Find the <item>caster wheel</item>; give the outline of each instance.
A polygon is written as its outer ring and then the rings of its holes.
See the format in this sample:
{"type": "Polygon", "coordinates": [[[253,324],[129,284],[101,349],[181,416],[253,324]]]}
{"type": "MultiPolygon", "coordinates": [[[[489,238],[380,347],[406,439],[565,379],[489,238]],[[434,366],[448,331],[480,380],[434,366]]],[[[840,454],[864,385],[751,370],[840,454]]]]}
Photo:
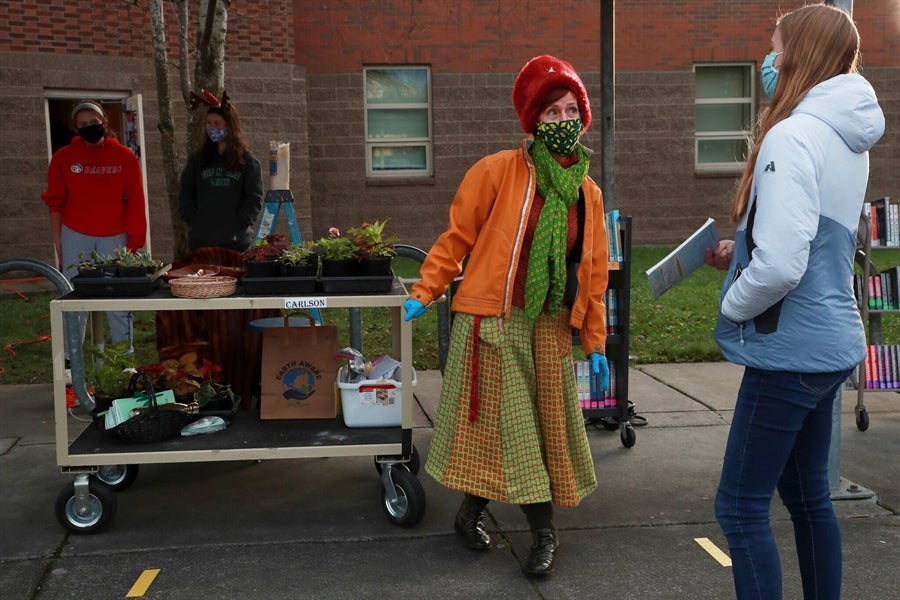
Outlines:
{"type": "Polygon", "coordinates": [[[136,479],[139,471],[139,465],[107,465],[99,467],[97,472],[94,477],[116,491],[121,491],[126,489],[132,485],[136,479]]]}
{"type": "Polygon", "coordinates": [[[630,448],[634,446],[636,442],[636,434],[634,429],[630,424],[626,424],[624,428],[621,433],[621,439],[622,445],[626,448],[630,448]]]}
{"type": "Polygon", "coordinates": [[[109,486],[95,479],[89,479],[85,510],[79,510],[79,503],[76,497],[75,482],[71,483],[64,487],[57,497],[55,504],[55,512],[57,519],[62,526],[73,533],[84,534],[96,533],[108,525],[116,512],[117,500],[114,492],[109,486]]]}
{"type": "Polygon", "coordinates": [[[869,417],[866,408],[856,408],[856,421],[857,427],[859,431],[866,431],[869,426],[869,417]]]}
{"type": "Polygon", "coordinates": [[[426,503],[424,490],[415,475],[404,469],[392,469],[391,474],[392,482],[396,496],[396,501],[392,501],[388,496],[387,491],[382,488],[382,499],[384,511],[388,519],[395,524],[404,527],[412,527],[418,523],[424,515],[426,503]]]}
{"type": "MultiPolygon", "coordinates": [[[[405,469],[415,475],[419,474],[420,466],[420,456],[416,447],[413,445],[411,454],[408,462],[402,463],[396,463],[395,468],[400,468],[405,469]]],[[[385,457],[375,457],[374,460],[376,469],[379,475],[383,472],[383,464],[379,462],[379,458],[383,459],[385,457]]]]}

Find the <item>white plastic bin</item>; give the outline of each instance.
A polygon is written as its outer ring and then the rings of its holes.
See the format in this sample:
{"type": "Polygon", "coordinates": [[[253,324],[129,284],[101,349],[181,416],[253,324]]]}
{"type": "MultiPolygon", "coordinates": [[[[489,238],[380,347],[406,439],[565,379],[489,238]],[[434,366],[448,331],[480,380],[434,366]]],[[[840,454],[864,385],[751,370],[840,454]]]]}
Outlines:
{"type": "MultiPolygon", "coordinates": [[[[342,381],[347,367],[342,365],[339,372],[337,385],[340,391],[342,406],[343,419],[347,427],[381,427],[400,426],[402,422],[401,382],[394,380],[364,380],[352,383],[346,383],[342,381]]],[[[412,377],[412,386],[417,385],[416,373],[413,368],[412,377]]]]}

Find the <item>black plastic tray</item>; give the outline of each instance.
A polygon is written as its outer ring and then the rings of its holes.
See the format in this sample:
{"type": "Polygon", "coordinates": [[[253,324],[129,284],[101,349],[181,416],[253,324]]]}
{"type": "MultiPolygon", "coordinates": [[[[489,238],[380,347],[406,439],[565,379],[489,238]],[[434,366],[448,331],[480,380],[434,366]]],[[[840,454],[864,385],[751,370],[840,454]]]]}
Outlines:
{"type": "Polygon", "coordinates": [[[141,297],[150,295],[157,287],[159,276],[159,272],[152,275],[137,277],[83,277],[79,275],[74,276],[71,281],[74,289],[74,294],[80,297],[97,298],[120,297],[141,297]]]}
{"type": "Polygon", "coordinates": [[[394,278],[392,274],[388,276],[352,277],[324,277],[320,278],[320,286],[323,293],[330,294],[354,294],[387,293],[391,291],[394,278]]]}
{"type": "Polygon", "coordinates": [[[243,293],[247,295],[266,295],[270,296],[275,295],[312,293],[317,290],[317,277],[248,277],[245,275],[241,280],[241,284],[243,289],[243,293]]]}

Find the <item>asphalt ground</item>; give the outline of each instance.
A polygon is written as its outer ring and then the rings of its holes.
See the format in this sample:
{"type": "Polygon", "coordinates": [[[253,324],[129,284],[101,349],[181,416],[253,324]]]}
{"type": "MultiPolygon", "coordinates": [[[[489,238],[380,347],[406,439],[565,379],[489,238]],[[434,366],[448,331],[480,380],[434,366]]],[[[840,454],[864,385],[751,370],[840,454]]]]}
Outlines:
{"type": "MultiPolygon", "coordinates": [[[[517,507],[493,503],[488,506],[494,548],[483,554],[467,550],[451,526],[461,495],[438,486],[423,470],[418,476],[428,500],[424,518],[413,528],[397,527],[384,516],[381,483],[371,457],[142,464],[135,484],[117,494],[117,513],[107,528],[94,535],[69,534],[57,521],[53,508],[58,493],[74,479],[57,467],[51,385],[0,386],[0,599],[110,599],[132,597],[153,599],[420,598],[527,599],[531,598],[714,599],[734,597],[725,541],[713,517],[713,501],[741,369],[727,363],[644,365],[631,369],[630,392],[637,412],[649,422],[636,430],[636,445],[625,449],[617,432],[588,428],[600,486],[578,508],[556,509],[561,542],[555,575],[542,579],[526,578],[520,569],[531,540],[524,517],[517,507]]],[[[839,481],[833,495],[844,538],[844,599],[900,598],[900,395],[892,392],[866,394],[870,428],[860,433],[854,418],[855,392],[845,392],[842,405],[839,481]]],[[[427,455],[441,380],[439,372],[418,372],[413,441],[423,458],[427,455]]],[[[802,598],[789,517],[776,499],[771,513],[783,560],[785,598],[802,598]]]]}

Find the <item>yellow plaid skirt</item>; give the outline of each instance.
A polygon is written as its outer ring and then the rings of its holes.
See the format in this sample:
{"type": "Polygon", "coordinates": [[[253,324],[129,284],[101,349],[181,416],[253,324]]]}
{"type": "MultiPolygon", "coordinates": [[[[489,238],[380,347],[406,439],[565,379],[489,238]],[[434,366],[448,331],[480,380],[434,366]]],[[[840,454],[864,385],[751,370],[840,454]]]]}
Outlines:
{"type": "Polygon", "coordinates": [[[425,466],[425,471],[445,487],[510,504],[525,504],[551,501],[560,506],[574,506],[597,486],[592,457],[577,396],[573,367],[571,334],[568,310],[561,310],[555,315],[541,314],[533,325],[521,309],[514,307],[507,320],[457,313],[453,326],[440,401],[434,425],[434,435],[425,466]]]}

